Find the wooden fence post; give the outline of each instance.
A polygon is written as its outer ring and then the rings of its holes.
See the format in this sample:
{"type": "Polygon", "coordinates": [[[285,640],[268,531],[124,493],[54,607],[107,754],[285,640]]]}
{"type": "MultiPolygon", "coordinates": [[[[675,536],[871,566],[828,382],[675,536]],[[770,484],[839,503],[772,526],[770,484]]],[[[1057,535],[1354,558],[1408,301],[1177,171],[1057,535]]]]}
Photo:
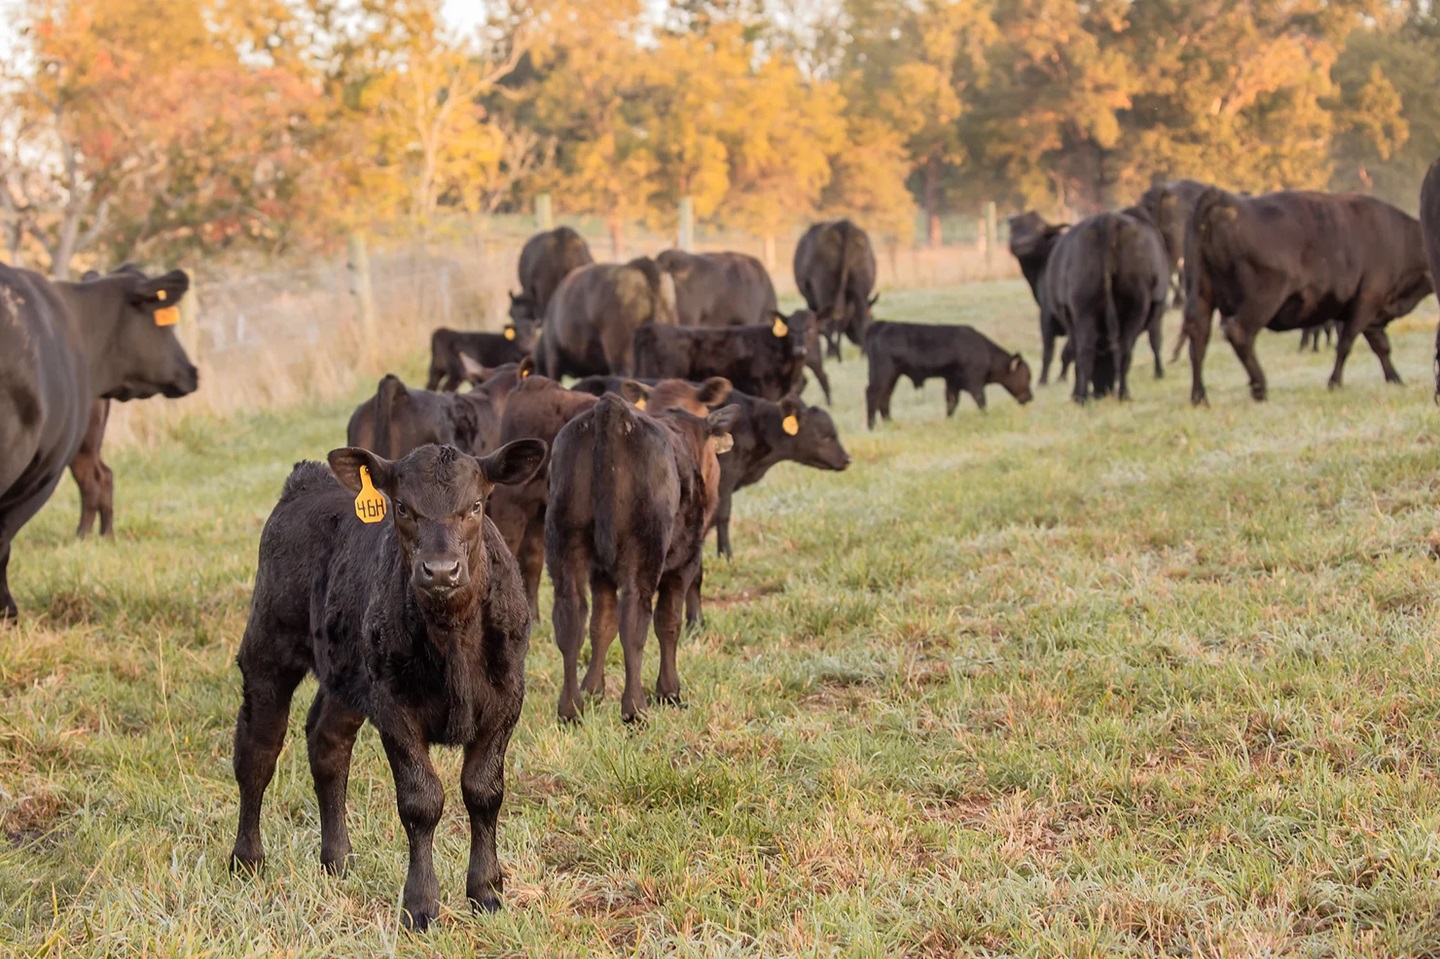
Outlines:
{"type": "Polygon", "coordinates": [[[200,323],[201,311],[200,307],[198,283],[193,270],[186,270],[187,274],[190,278],[189,290],[179,303],[179,308],[181,321],[177,333],[177,337],[193,365],[199,366],[201,336],[200,323]]]}
{"type": "Polygon", "coordinates": [[[694,247],[694,208],[693,199],[689,196],[682,196],[679,201],[677,246],[679,250],[689,251],[694,247]]]}
{"type": "Polygon", "coordinates": [[[540,193],[535,196],[535,225],[538,230],[547,231],[553,229],[553,216],[551,196],[549,193],[540,193]]]}
{"type": "Polygon", "coordinates": [[[997,207],[995,201],[987,201],[984,205],[984,214],[987,266],[994,262],[998,238],[997,207]]]}
{"type": "Polygon", "coordinates": [[[376,351],[376,322],[366,241],[363,234],[356,232],[349,235],[348,264],[351,293],[355,299],[357,314],[361,328],[363,346],[372,358],[376,351]]]}

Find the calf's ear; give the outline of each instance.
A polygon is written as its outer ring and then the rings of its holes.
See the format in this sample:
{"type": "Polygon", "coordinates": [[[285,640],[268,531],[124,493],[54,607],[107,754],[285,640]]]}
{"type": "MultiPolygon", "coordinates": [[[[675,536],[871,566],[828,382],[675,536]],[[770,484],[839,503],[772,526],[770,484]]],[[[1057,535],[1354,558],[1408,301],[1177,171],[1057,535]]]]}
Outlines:
{"type": "Polygon", "coordinates": [[[491,371],[487,370],[484,366],[473,359],[466,353],[460,351],[459,356],[466,379],[477,385],[492,375],[491,371]]]}
{"type": "Polygon", "coordinates": [[[778,404],[782,417],[782,430],[788,435],[798,435],[801,424],[801,419],[804,413],[804,404],[797,396],[791,394],[784,397],[778,404]]]}
{"type": "Polygon", "coordinates": [[[548,448],[544,441],[537,439],[521,439],[514,441],[483,457],[477,458],[477,463],[486,481],[493,485],[518,485],[528,481],[536,474],[546,455],[548,448]]]}
{"type": "Polygon", "coordinates": [[[653,391],[651,387],[634,380],[624,380],[620,385],[620,394],[626,400],[642,410],[646,409],[647,401],[653,391]]]}
{"type": "Polygon", "coordinates": [[[733,387],[730,381],[726,378],[717,376],[706,379],[700,386],[696,396],[697,401],[708,407],[717,406],[725,401],[731,394],[733,387]]]}
{"type": "Polygon", "coordinates": [[[366,468],[374,487],[390,497],[395,477],[394,462],[363,448],[348,447],[332,450],[327,458],[332,471],[343,486],[352,492],[359,493],[363,487],[360,471],[362,466],[366,468]]]}
{"type": "Polygon", "coordinates": [[[709,414],[706,419],[706,429],[716,454],[723,454],[733,448],[734,441],[730,432],[741,413],[741,407],[735,403],[709,414]]]}
{"type": "Polygon", "coordinates": [[[525,379],[532,375],[536,372],[536,364],[532,355],[526,355],[520,362],[517,372],[519,379],[525,379]]]}
{"type": "Polygon", "coordinates": [[[175,306],[189,289],[190,283],[188,275],[183,271],[177,269],[158,277],[151,278],[137,277],[130,289],[129,296],[132,304],[142,309],[153,311],[175,306]]]}
{"type": "Polygon", "coordinates": [[[1012,356],[1010,361],[1009,368],[1011,372],[1018,370],[1023,361],[1021,354],[1018,352],[1012,356]]]}

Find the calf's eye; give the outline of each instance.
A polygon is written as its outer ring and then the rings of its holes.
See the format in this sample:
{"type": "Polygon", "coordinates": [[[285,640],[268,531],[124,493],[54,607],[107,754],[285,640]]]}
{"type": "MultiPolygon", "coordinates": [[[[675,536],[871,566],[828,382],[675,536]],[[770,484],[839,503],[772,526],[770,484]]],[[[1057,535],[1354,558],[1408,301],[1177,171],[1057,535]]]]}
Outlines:
{"type": "Polygon", "coordinates": [[[403,503],[395,499],[393,502],[394,509],[397,517],[407,517],[410,513],[403,503]]]}
{"type": "Polygon", "coordinates": [[[478,515],[482,512],[484,504],[484,500],[476,500],[472,506],[472,515],[478,515]]]}

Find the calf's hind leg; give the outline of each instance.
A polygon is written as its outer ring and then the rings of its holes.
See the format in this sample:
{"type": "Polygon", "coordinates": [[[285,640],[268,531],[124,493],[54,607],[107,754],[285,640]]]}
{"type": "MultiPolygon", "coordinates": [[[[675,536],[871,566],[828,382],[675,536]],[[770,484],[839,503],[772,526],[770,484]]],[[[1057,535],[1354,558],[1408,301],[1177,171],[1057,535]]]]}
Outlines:
{"type": "Polygon", "coordinates": [[[306,725],[309,762],[318,802],[321,825],[321,863],[326,872],[344,876],[352,850],[346,822],[346,799],[352,751],[355,739],[364,717],[321,690],[317,694],[308,714],[306,725]]]}
{"type": "Polygon", "coordinates": [[[646,705],[641,673],[644,647],[653,616],[653,604],[658,577],[653,574],[647,577],[642,574],[637,576],[620,589],[619,603],[620,615],[620,635],[624,656],[625,680],[621,703],[622,721],[632,722],[641,717],[646,705]]]}
{"type": "Polygon", "coordinates": [[[687,575],[672,573],[663,578],[660,584],[654,617],[655,630],[660,654],[660,661],[656,684],[656,699],[664,704],[677,705],[681,704],[677,662],[678,640],[681,630],[684,602],[688,585],[700,572],[696,568],[687,575]]]}
{"type": "Polygon", "coordinates": [[[595,574],[591,576],[590,660],[586,675],[581,685],[583,693],[602,698],[605,691],[605,660],[609,649],[619,630],[617,595],[614,584],[604,574],[595,574]]]}
{"type": "Polygon", "coordinates": [[[578,721],[582,705],[577,677],[579,651],[583,634],[586,612],[586,600],[581,586],[588,567],[587,557],[575,542],[571,542],[554,551],[547,549],[547,558],[554,589],[554,602],[552,610],[552,622],[555,640],[562,657],[563,674],[557,715],[563,721],[578,721]]]}
{"type": "Polygon", "coordinates": [[[232,851],[231,869],[236,872],[257,870],[264,858],[263,844],[259,825],[263,796],[272,778],[285,735],[292,696],[305,671],[274,660],[277,652],[303,645],[304,637],[282,637],[248,628],[237,658],[242,674],[242,701],[236,724],[233,766],[240,795],[240,807],[236,841],[232,851]]]}

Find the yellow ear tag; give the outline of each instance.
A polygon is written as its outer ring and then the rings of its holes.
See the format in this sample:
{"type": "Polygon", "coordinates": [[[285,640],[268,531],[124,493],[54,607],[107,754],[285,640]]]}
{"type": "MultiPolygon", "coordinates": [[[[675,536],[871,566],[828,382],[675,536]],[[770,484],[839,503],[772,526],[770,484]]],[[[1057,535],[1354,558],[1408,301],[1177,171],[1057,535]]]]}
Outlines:
{"type": "Polygon", "coordinates": [[[785,417],[782,421],[782,428],[785,433],[792,436],[798,435],[799,429],[799,423],[796,415],[790,414],[785,417]]]}
{"type": "Polygon", "coordinates": [[[787,324],[778,315],[774,321],[772,328],[772,332],[775,337],[780,338],[785,337],[789,331],[787,324]]]}
{"type": "Polygon", "coordinates": [[[508,326],[504,328],[503,334],[505,339],[509,341],[515,340],[516,336],[516,332],[513,326],[508,326]]]}
{"type": "Polygon", "coordinates": [[[526,378],[530,375],[532,371],[528,368],[524,368],[522,367],[520,371],[520,377],[522,380],[526,378]]]}
{"type": "Polygon", "coordinates": [[[386,513],[386,502],[382,494],[373,487],[367,466],[360,466],[360,474],[362,487],[354,502],[355,511],[358,518],[367,525],[382,521],[386,513]]]}
{"type": "Polygon", "coordinates": [[[156,310],[153,315],[155,324],[162,327],[176,325],[180,319],[180,313],[177,307],[168,307],[162,309],[156,310]]]}
{"type": "Polygon", "coordinates": [[[159,289],[156,293],[158,299],[163,302],[167,299],[167,291],[163,289],[159,289]]]}
{"type": "Polygon", "coordinates": [[[733,436],[729,433],[722,433],[712,437],[714,450],[717,455],[724,454],[733,448],[734,444],[733,436]]]}
{"type": "Polygon", "coordinates": [[[646,399],[642,396],[636,400],[634,404],[636,408],[642,411],[646,410],[646,399]]]}

